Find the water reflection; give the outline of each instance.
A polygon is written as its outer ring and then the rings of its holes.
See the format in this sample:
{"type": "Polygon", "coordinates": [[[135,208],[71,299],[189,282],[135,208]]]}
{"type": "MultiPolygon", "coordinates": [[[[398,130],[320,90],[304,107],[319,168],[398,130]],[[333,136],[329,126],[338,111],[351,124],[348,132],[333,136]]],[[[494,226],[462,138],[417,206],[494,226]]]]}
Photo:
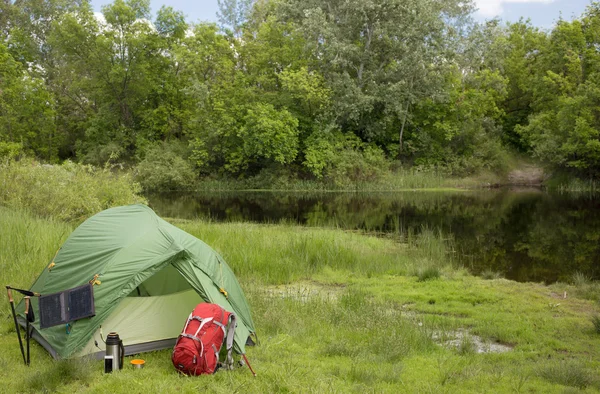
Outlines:
{"type": "Polygon", "coordinates": [[[491,191],[451,193],[429,192],[378,193],[337,193],[303,194],[267,192],[227,193],[207,193],[191,195],[159,195],[149,196],[150,203],[160,216],[186,218],[209,218],[216,221],[247,221],[267,223],[289,222],[309,226],[327,226],[403,235],[420,232],[423,228],[438,229],[453,239],[452,245],[460,262],[477,274],[489,270],[500,273],[507,278],[520,281],[568,281],[573,273],[578,271],[600,280],[600,200],[587,196],[552,195],[536,190],[522,191],[500,190],[491,191]]]}

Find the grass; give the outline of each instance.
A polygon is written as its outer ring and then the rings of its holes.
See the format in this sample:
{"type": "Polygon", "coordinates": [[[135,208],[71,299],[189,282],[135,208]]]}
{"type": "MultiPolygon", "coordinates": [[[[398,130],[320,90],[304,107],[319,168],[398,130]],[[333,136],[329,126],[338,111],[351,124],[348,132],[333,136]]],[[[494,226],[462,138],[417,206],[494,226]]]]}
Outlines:
{"type": "Polygon", "coordinates": [[[600,303],[600,282],[596,281],[592,281],[589,277],[584,274],[580,272],[577,272],[572,275],[571,282],[574,286],[574,293],[579,297],[585,299],[596,301],[600,303]]]}
{"type": "Polygon", "coordinates": [[[293,176],[273,177],[266,178],[260,175],[246,179],[222,178],[206,178],[199,181],[195,188],[198,191],[232,191],[267,190],[293,192],[293,191],[312,192],[337,191],[367,191],[371,192],[394,191],[423,190],[437,190],[444,191],[487,187],[503,182],[503,176],[487,172],[483,172],[475,176],[459,177],[448,175],[446,171],[433,169],[423,169],[416,167],[410,168],[401,168],[384,173],[376,179],[365,181],[358,181],[347,183],[338,183],[319,180],[312,180],[298,179],[293,176]]]}
{"type": "Polygon", "coordinates": [[[579,193],[583,192],[595,194],[600,190],[600,186],[597,180],[592,177],[587,178],[583,178],[571,173],[558,171],[547,181],[545,183],[546,188],[550,191],[561,193],[579,193]]]}
{"type": "MultiPolygon", "coordinates": [[[[246,368],[193,378],[178,375],[170,363],[170,350],[142,354],[147,366],[141,370],[126,369],[111,375],[102,374],[102,361],[55,361],[36,343],[32,344],[32,366],[23,366],[5,295],[0,301],[0,386],[4,392],[194,392],[199,390],[215,392],[407,392],[523,392],[556,393],[600,390],[600,383],[593,373],[600,367],[600,337],[589,320],[600,313],[598,301],[578,296],[578,286],[591,286],[589,282],[547,286],[492,278],[486,280],[472,276],[452,265],[440,234],[429,231],[401,242],[332,229],[303,228],[287,225],[264,225],[173,220],[174,224],[199,237],[218,250],[234,269],[248,297],[261,345],[248,349],[248,356],[259,377],[253,378],[246,368]],[[458,331],[472,334],[490,343],[502,343],[513,350],[503,353],[477,353],[473,340],[464,333],[457,347],[443,346],[439,338],[452,338],[458,331]],[[416,273],[430,267],[435,274],[428,280],[420,280],[416,273]]],[[[75,225],[0,207],[0,283],[27,287],[51,258],[75,225]]]]}
{"type": "Polygon", "coordinates": [[[557,383],[564,386],[584,389],[591,386],[594,387],[598,387],[598,378],[596,372],[589,369],[580,361],[570,361],[553,362],[545,364],[537,370],[537,374],[546,380],[552,382],[557,383]]]}
{"type": "MultiPolygon", "coordinates": [[[[41,271],[49,262],[74,228],[74,226],[54,219],[44,219],[18,211],[0,207],[0,277],[2,281],[0,285],[10,285],[17,288],[29,288],[41,271]]],[[[0,304],[0,312],[10,313],[9,304],[0,304]]]]}
{"type": "Polygon", "coordinates": [[[325,268],[352,277],[370,277],[383,274],[398,275],[409,275],[423,267],[437,267],[441,270],[449,264],[442,241],[430,232],[426,232],[422,237],[409,237],[406,243],[400,243],[376,237],[366,237],[359,233],[334,229],[301,227],[283,224],[277,225],[266,225],[246,223],[215,223],[172,219],[173,224],[196,236],[215,248],[228,261],[235,261],[232,266],[237,276],[269,284],[282,284],[311,278],[325,268]],[[430,248],[424,249],[424,244],[430,248]]]}
{"type": "Polygon", "coordinates": [[[592,323],[594,327],[594,331],[598,334],[600,334],[600,315],[596,315],[591,318],[592,323]]]}

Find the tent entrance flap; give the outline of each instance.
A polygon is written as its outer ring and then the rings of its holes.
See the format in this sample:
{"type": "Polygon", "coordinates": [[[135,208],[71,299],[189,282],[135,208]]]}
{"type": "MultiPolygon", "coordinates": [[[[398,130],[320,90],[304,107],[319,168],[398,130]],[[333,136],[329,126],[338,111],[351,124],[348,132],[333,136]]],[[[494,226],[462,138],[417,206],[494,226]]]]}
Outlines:
{"type": "MultiPolygon", "coordinates": [[[[192,288],[186,291],[161,296],[143,297],[127,297],[122,301],[102,324],[102,331],[106,333],[116,331],[126,347],[147,342],[156,342],[164,340],[177,338],[180,333],[186,318],[198,303],[202,302],[201,298],[192,288]]],[[[99,350],[95,345],[94,341],[98,342],[101,351],[105,350],[104,345],[100,337],[100,329],[98,329],[87,344],[78,354],[80,356],[97,352],[99,350]]]]}
{"type": "Polygon", "coordinates": [[[188,290],[192,288],[185,278],[170,264],[169,264],[159,272],[147,279],[129,294],[128,297],[148,297],[159,296],[177,293],[188,290]]]}

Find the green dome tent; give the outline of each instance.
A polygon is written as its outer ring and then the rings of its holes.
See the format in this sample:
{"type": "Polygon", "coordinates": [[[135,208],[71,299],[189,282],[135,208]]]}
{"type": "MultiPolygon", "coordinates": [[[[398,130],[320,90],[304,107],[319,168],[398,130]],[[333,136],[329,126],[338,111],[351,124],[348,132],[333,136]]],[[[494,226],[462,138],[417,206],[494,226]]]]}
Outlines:
{"type": "MultiPolygon", "coordinates": [[[[172,347],[189,314],[198,303],[205,302],[215,303],[238,316],[233,350],[244,355],[247,340],[255,331],[249,307],[244,294],[235,276],[222,257],[202,241],[161,219],[145,205],[132,205],[105,210],[88,219],[72,233],[48,267],[44,269],[30,290],[44,295],[59,292],[96,281],[93,287],[95,310],[95,316],[70,322],[67,328],[65,324],[41,329],[38,320],[33,325],[33,337],[56,358],[67,358],[93,354],[103,358],[105,348],[100,333],[117,332],[124,343],[126,355],[172,347]],[[101,348],[96,347],[95,340],[101,348]]],[[[20,302],[17,310],[22,324],[24,324],[24,303],[20,302]]],[[[37,297],[32,297],[35,316],[40,316],[37,297]]]]}

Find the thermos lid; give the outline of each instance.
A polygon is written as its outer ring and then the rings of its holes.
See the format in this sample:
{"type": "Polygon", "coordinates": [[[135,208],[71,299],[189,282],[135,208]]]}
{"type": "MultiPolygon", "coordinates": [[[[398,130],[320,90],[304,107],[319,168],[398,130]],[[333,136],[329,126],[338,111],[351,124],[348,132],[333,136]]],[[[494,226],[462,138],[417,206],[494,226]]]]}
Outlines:
{"type": "Polygon", "coordinates": [[[119,345],[120,340],[119,336],[116,332],[113,332],[109,333],[106,339],[106,345],[119,345]]]}

